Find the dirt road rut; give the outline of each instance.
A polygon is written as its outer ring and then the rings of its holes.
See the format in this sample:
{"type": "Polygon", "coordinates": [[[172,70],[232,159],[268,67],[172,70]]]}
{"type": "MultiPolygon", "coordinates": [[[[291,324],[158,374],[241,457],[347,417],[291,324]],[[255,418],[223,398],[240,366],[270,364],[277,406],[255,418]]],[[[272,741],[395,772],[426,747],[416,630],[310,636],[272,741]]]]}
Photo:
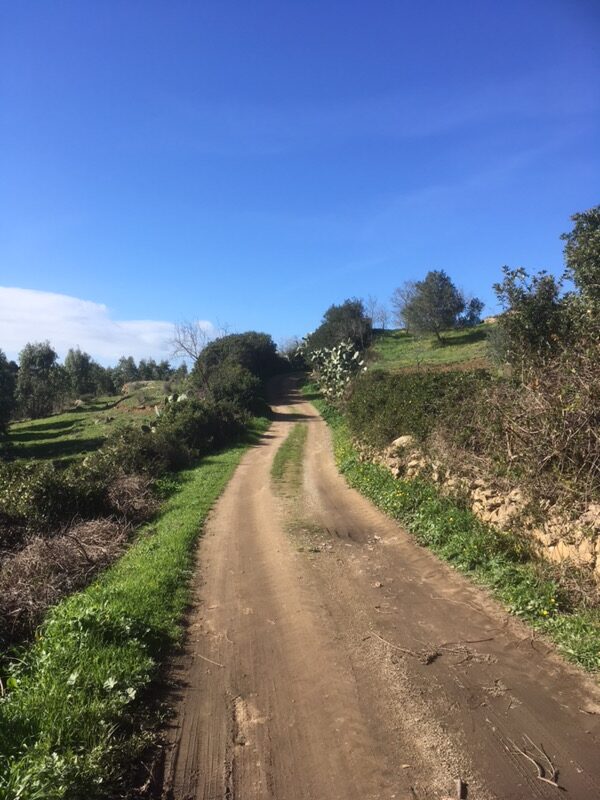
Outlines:
{"type": "Polygon", "coordinates": [[[177,714],[169,733],[162,797],[179,800],[364,800],[456,797],[456,780],[462,781],[462,797],[482,800],[571,797],[575,800],[600,799],[600,694],[595,683],[561,661],[517,621],[508,617],[487,595],[413,543],[407,534],[346,485],[335,469],[326,425],[289,383],[276,406],[276,421],[260,443],[248,452],[212,514],[201,542],[187,647],[175,670],[177,714]],[[274,491],[269,470],[276,450],[297,421],[308,426],[302,490],[285,495],[274,491]]]}

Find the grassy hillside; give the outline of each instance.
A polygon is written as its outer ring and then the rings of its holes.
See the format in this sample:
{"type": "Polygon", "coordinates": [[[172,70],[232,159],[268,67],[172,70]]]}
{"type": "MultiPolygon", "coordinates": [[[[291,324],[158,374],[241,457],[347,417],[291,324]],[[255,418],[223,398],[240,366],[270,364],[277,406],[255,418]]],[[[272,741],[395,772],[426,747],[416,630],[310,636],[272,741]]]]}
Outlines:
{"type": "Polygon", "coordinates": [[[492,326],[488,324],[483,324],[468,330],[450,331],[444,334],[445,344],[440,345],[434,337],[421,338],[402,330],[376,331],[373,343],[368,353],[369,368],[396,371],[423,366],[430,368],[443,368],[447,366],[484,367],[488,366],[488,345],[487,336],[492,326]]]}
{"type": "Polygon", "coordinates": [[[39,419],[15,423],[10,426],[8,441],[14,449],[15,457],[21,459],[54,460],[66,463],[71,462],[100,447],[107,436],[115,430],[133,421],[142,423],[155,417],[154,404],[161,405],[165,396],[165,384],[161,381],[149,381],[129,385],[130,394],[96,398],[62,413],[39,419]]]}

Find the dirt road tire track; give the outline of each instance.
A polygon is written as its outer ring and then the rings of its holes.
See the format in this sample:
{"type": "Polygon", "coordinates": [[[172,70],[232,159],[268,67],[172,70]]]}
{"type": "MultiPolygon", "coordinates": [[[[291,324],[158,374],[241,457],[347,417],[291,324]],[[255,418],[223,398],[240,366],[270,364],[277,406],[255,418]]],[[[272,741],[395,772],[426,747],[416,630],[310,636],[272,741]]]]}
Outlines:
{"type": "Polygon", "coordinates": [[[510,618],[483,592],[419,547],[402,530],[346,485],[334,466],[327,427],[313,409],[288,385],[276,406],[276,420],[259,445],[249,450],[210,517],[200,548],[186,651],[175,669],[177,715],[169,734],[163,796],[175,800],[360,800],[436,798],[452,793],[456,777],[467,782],[468,798],[514,800],[563,796],[581,800],[600,798],[600,695],[595,683],[561,661],[516,620],[510,618]],[[294,505],[273,493],[269,471],[275,452],[298,419],[309,426],[304,469],[304,491],[294,505]],[[523,748],[524,734],[544,748],[558,769],[561,791],[537,779],[535,767],[514,749],[512,742],[523,748]],[[311,546],[306,548],[301,524],[305,521],[311,546]],[[432,660],[419,658],[427,650],[432,660]]]}

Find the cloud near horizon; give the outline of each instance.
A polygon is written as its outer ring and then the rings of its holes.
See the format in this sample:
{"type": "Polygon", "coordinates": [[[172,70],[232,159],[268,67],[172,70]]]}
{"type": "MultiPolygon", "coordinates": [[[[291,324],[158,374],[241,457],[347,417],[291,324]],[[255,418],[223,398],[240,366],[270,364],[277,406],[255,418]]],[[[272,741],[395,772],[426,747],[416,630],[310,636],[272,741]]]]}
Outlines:
{"type": "MultiPolygon", "coordinates": [[[[66,295],[43,291],[0,286],[0,347],[10,359],[17,359],[19,351],[29,342],[49,341],[62,360],[70,347],[79,347],[104,365],[115,364],[120,356],[133,356],[136,360],[152,357],[158,359],[169,358],[174,327],[172,322],[157,320],[118,320],[113,318],[107,305],[66,295]]],[[[200,325],[213,335],[215,329],[210,321],[200,321],[200,325]]]]}

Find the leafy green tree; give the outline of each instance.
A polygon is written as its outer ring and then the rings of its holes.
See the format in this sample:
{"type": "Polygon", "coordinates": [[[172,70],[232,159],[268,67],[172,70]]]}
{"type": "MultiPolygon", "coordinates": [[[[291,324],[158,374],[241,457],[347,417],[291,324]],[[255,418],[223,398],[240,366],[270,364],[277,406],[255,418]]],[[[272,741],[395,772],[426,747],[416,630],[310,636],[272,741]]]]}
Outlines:
{"type": "Polygon", "coordinates": [[[82,351],[78,346],[76,349],[70,348],[64,361],[64,367],[66,371],[72,396],[79,397],[86,394],[94,393],[95,387],[94,378],[93,361],[90,355],[82,351]]]}
{"type": "Polygon", "coordinates": [[[184,362],[178,366],[172,373],[170,378],[177,382],[184,381],[188,376],[188,371],[187,364],[184,362]]]}
{"type": "Polygon", "coordinates": [[[307,350],[312,351],[324,348],[332,348],[344,341],[349,341],[357,348],[362,350],[370,343],[372,336],[372,321],[366,311],[362,300],[355,298],[345,300],[341,305],[331,305],[326,311],[319,327],[307,337],[307,350]]]}
{"type": "Polygon", "coordinates": [[[106,368],[94,361],[91,362],[91,376],[94,388],[93,391],[95,395],[113,395],[118,391],[115,384],[114,373],[114,368],[106,368]]]}
{"type": "Polygon", "coordinates": [[[138,368],[134,359],[132,356],[127,357],[123,356],[119,359],[117,366],[114,369],[114,374],[115,380],[118,390],[120,390],[124,384],[141,379],[140,378],[138,368]]]}
{"type": "MultiPolygon", "coordinates": [[[[408,284],[396,291],[393,302],[399,321],[404,323],[408,329],[420,333],[433,333],[439,342],[443,343],[442,331],[458,327],[461,323],[461,317],[467,306],[463,293],[454,284],[444,270],[429,271],[423,280],[408,284]]],[[[480,314],[483,304],[475,298],[471,303],[471,311],[480,314]]]]}
{"type": "Polygon", "coordinates": [[[16,403],[15,393],[16,383],[17,365],[13,362],[9,362],[2,350],[0,350],[0,435],[5,434],[10,420],[14,411],[16,403]]]}
{"type": "Polygon", "coordinates": [[[63,377],[60,373],[57,362],[57,354],[48,341],[41,343],[28,343],[19,354],[19,369],[16,390],[17,400],[21,413],[25,416],[36,418],[47,415],[53,411],[57,395],[62,393],[62,387],[63,377]]]}
{"type": "Polygon", "coordinates": [[[485,305],[479,298],[471,298],[466,304],[464,312],[460,316],[458,321],[459,327],[464,327],[469,328],[478,325],[482,322],[481,314],[485,305]]]}
{"type": "Polygon", "coordinates": [[[581,294],[583,300],[591,306],[597,312],[600,307],[600,205],[583,212],[574,214],[572,218],[574,225],[572,232],[563,234],[561,238],[566,242],[564,250],[567,277],[571,279],[581,294]]]}

